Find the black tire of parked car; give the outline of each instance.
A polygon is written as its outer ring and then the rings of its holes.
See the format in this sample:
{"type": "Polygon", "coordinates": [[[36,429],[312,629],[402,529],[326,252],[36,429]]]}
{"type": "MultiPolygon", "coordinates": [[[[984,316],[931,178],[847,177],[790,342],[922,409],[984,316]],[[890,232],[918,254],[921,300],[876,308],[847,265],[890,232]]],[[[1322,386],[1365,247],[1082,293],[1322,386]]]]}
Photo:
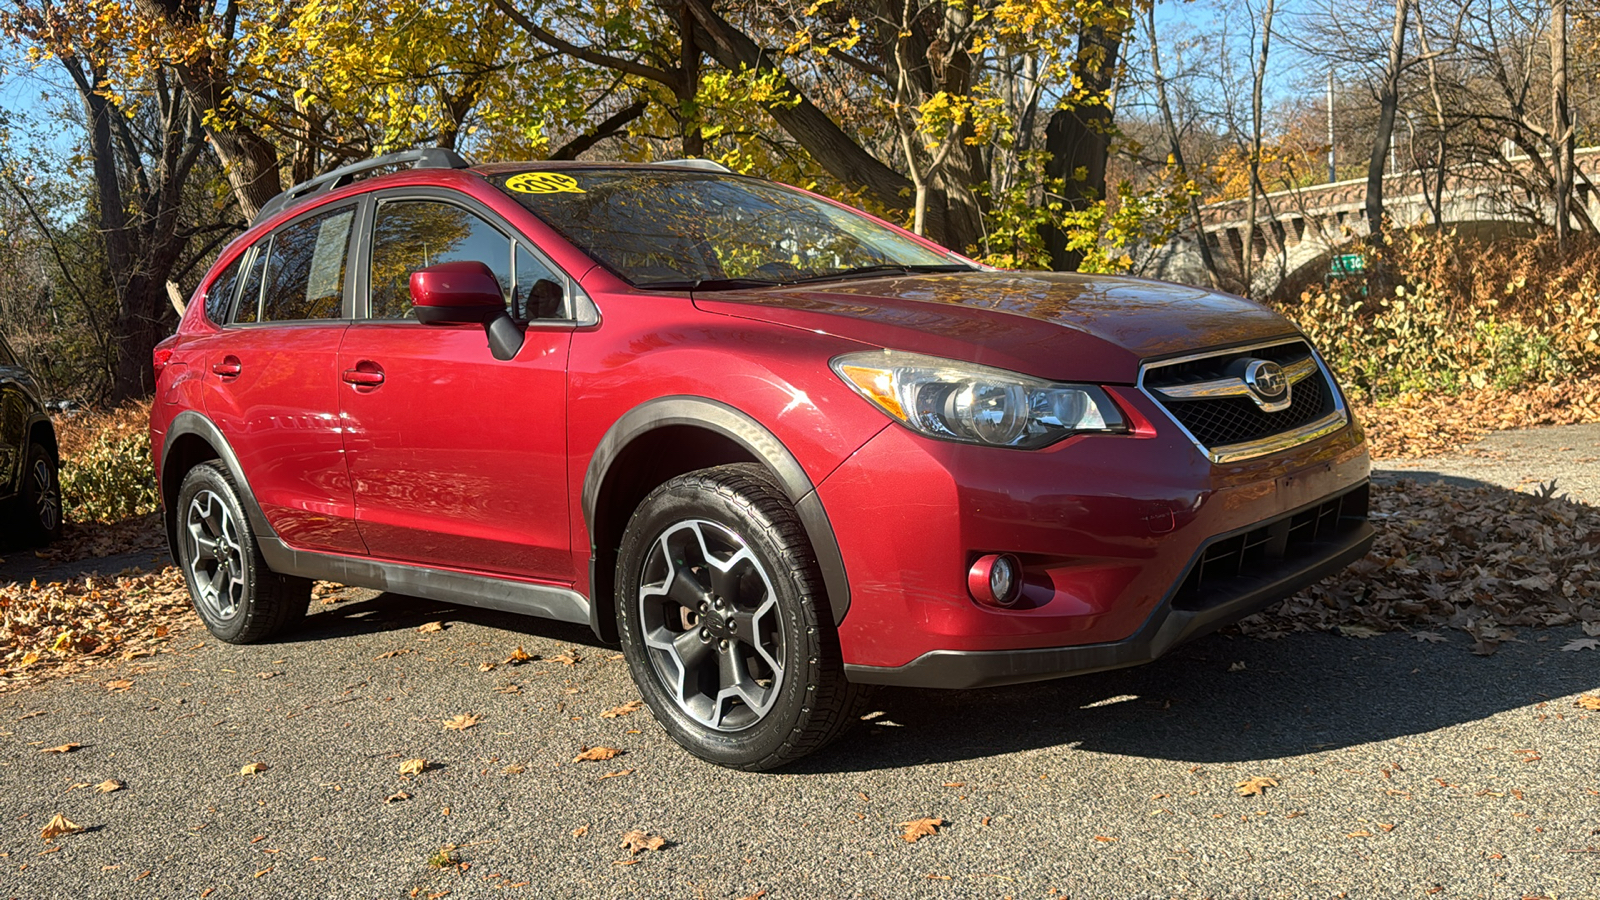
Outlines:
{"type": "Polygon", "coordinates": [[[635,511],[624,534],[617,570],[617,617],[622,649],[645,702],[672,737],[694,755],[721,765],[754,771],[774,768],[808,755],[841,735],[859,716],[866,689],[848,682],[816,559],[794,509],[779,486],[758,464],[735,464],[697,471],[673,479],[654,490],[635,511]]]}
{"type": "Polygon", "coordinates": [[[16,500],[15,519],[19,527],[19,536],[27,545],[40,545],[52,542],[61,537],[64,521],[62,497],[57,460],[46,446],[30,442],[22,476],[21,490],[16,500]]]}
{"type": "Polygon", "coordinates": [[[311,582],[304,578],[278,574],[267,567],[231,475],[219,462],[206,462],[190,470],[182,482],[173,514],[177,517],[177,555],[194,606],[210,633],[226,643],[243,644],[258,642],[279,635],[303,619],[310,600],[311,582]]]}

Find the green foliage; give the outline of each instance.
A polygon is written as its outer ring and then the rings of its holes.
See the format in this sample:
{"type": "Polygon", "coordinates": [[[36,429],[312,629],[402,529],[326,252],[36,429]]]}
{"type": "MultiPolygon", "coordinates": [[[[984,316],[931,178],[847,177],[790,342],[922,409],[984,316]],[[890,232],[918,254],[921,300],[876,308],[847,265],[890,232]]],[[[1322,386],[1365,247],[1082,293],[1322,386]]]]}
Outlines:
{"type": "Polygon", "coordinates": [[[1100,273],[1126,273],[1133,269],[1140,254],[1169,240],[1181,225],[1190,194],[1197,190],[1192,182],[1179,183],[1172,168],[1141,190],[1124,180],[1117,185],[1115,198],[1094,201],[1082,209],[1069,209],[1063,201],[1064,179],[1048,179],[1043,172],[1050,154],[1038,151],[1022,155],[1021,177],[1009,187],[997,190],[991,185],[980,185],[978,192],[989,199],[984,243],[973,251],[981,261],[1001,268],[1046,269],[1051,265],[1043,234],[1046,226],[1055,226],[1067,235],[1066,249],[1084,254],[1080,271],[1100,273]]]}
{"type": "Polygon", "coordinates": [[[1562,260],[1547,240],[1509,241],[1484,247],[1451,234],[1410,233],[1395,234],[1380,248],[1367,248],[1369,272],[1384,264],[1394,274],[1396,285],[1381,296],[1361,297],[1357,285],[1341,284],[1306,291],[1298,301],[1281,306],[1318,346],[1345,388],[1379,401],[1409,392],[1454,392],[1487,387],[1512,388],[1600,370],[1600,277],[1582,261],[1593,258],[1594,246],[1562,260]]]}
{"type": "Polygon", "coordinates": [[[148,428],[148,405],[134,404],[110,413],[85,415],[58,423],[62,455],[60,479],[68,520],[78,522],[112,522],[153,512],[158,503],[153,473],[148,428]]]}

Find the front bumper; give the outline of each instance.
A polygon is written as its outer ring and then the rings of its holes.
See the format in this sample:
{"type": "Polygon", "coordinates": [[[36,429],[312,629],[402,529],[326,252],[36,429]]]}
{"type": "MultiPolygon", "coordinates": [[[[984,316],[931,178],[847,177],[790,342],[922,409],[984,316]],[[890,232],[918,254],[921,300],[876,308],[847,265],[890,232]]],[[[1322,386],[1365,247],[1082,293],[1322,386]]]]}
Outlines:
{"type": "Polygon", "coordinates": [[[992,651],[933,650],[900,667],[846,665],[847,678],[860,683],[958,689],[1007,685],[1122,668],[1153,661],[1175,647],[1252,614],[1338,572],[1367,553],[1374,539],[1374,530],[1365,517],[1367,484],[1353,491],[1207,542],[1189,563],[1188,575],[1162,602],[1135,634],[1123,640],[1078,646],[992,651]],[[1336,520],[1329,523],[1328,535],[1299,543],[1283,558],[1252,566],[1250,571],[1221,579],[1222,585],[1205,588],[1196,576],[1216,548],[1233,543],[1241,545],[1252,535],[1268,536],[1331,507],[1336,520]]]}
{"type": "MultiPolygon", "coordinates": [[[[959,687],[1036,680],[1147,662],[1174,646],[1291,595],[1363,555],[1372,537],[1365,520],[1369,462],[1360,428],[1352,423],[1335,433],[1276,454],[1215,464],[1175,427],[1138,427],[1129,435],[1085,435],[1039,451],[1017,452],[928,440],[896,426],[879,433],[817,487],[838,540],[851,590],[851,606],[838,625],[843,661],[851,679],[866,683],[959,687]],[[974,560],[987,553],[1012,553],[1023,563],[1023,599],[1011,609],[982,606],[967,593],[966,572],[974,560]],[[1216,579],[1217,556],[1237,542],[1252,562],[1237,578],[1216,579]],[[1284,552],[1288,540],[1272,529],[1316,510],[1313,540],[1298,530],[1293,554],[1284,552]]],[[[1146,421],[1162,421],[1160,409],[1140,391],[1111,387],[1120,404],[1146,421]]]]}

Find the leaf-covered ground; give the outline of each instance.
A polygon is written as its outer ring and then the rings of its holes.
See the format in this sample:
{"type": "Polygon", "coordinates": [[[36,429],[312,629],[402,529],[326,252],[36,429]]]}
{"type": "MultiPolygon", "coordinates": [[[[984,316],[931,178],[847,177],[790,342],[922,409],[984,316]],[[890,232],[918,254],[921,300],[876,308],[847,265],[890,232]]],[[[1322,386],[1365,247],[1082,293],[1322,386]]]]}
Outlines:
{"type": "MultiPolygon", "coordinates": [[[[1600,635],[1600,509],[1567,499],[1512,492],[1498,488],[1405,482],[1374,487],[1372,517],[1378,536],[1371,553],[1339,574],[1266,612],[1241,622],[1244,633],[1269,638],[1293,631],[1335,631],[1357,638],[1394,630],[1414,631],[1423,641],[1445,629],[1465,631],[1476,640],[1474,652],[1488,655],[1503,641],[1527,638],[1520,629],[1580,624],[1590,639],[1600,635]]],[[[1581,640],[1572,649],[1597,649],[1581,640]]]]}

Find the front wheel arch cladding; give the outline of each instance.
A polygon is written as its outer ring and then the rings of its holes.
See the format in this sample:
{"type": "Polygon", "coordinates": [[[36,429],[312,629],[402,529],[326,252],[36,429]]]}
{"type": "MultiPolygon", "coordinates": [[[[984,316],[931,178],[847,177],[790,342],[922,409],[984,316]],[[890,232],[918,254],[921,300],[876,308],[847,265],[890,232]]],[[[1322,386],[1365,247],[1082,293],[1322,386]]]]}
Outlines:
{"type": "MultiPolygon", "coordinates": [[[[613,466],[634,443],[664,429],[692,429],[709,434],[741,459],[760,463],[771,472],[793,504],[815,552],[835,625],[843,621],[850,604],[849,582],[835,533],[811,480],[796,458],[771,431],[747,414],[720,401],[694,396],[670,396],[642,403],[619,418],[605,434],[591,457],[581,493],[582,512],[591,543],[590,578],[591,626],[602,639],[613,640],[614,560],[628,516],[616,522],[605,517],[607,492],[614,483],[613,466]]],[[[712,457],[685,472],[738,460],[712,457]]]]}

